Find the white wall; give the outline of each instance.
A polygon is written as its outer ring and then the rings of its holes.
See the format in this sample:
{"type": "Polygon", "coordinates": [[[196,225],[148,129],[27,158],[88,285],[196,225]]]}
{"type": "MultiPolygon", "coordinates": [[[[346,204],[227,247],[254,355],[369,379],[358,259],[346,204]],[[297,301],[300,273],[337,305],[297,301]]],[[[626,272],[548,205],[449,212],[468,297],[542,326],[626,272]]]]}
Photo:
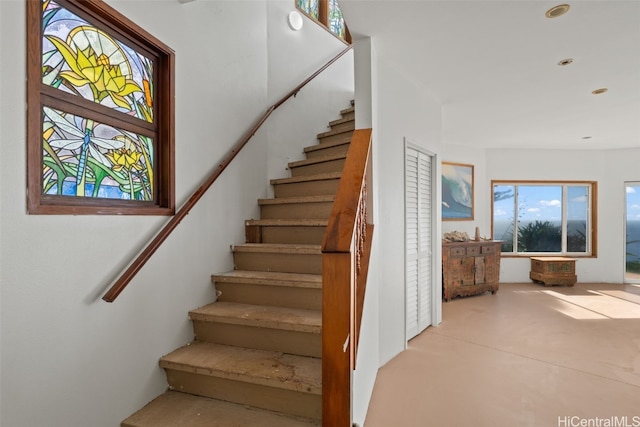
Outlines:
{"type": "MultiPolygon", "coordinates": [[[[158,357],[193,339],[187,311],[215,299],[210,274],[232,268],[230,245],[244,241],[243,219],[257,216],[256,198],[266,196],[271,165],[278,161],[269,158],[268,149],[280,131],[271,125],[260,131],[113,305],[99,300],[110,280],[146,240],[168,219],[164,217],[106,216],[39,216],[26,214],[25,187],[25,66],[25,1],[0,1],[1,36],[0,95],[1,262],[0,283],[1,394],[0,425],[8,427],[59,426],[112,427],[167,388],[163,372],[157,365],[158,357]]],[[[203,178],[288,84],[295,85],[299,76],[319,67],[338,49],[332,40],[327,47],[315,31],[292,34],[286,25],[286,15],[278,17],[285,2],[251,1],[199,1],[183,4],[174,1],[107,0],[112,5],[176,51],[176,201],[179,207],[203,178]],[[275,76],[284,69],[297,69],[281,81],[275,76]],[[282,50],[297,62],[278,65],[284,59],[282,50]],[[306,37],[322,54],[309,50],[306,37]]],[[[302,108],[287,107],[297,115],[274,120],[295,122],[300,132],[320,133],[328,120],[308,115],[310,102],[302,108]]],[[[340,81],[338,90],[331,94],[339,108],[345,108],[352,76],[340,81]]]]}
{"type": "MultiPolygon", "coordinates": [[[[3,71],[3,60],[4,56],[2,54],[5,50],[5,46],[4,44],[7,38],[2,36],[2,31],[0,31],[0,117],[4,117],[3,110],[8,107],[8,103],[4,100],[3,81],[2,77],[3,71]]],[[[2,277],[3,262],[1,254],[2,243],[3,241],[1,222],[0,220],[0,311],[2,306],[2,277]]],[[[0,312],[0,385],[2,382],[2,353],[2,317],[0,312]]],[[[2,173],[0,173],[0,218],[1,220],[2,204],[2,173]]],[[[0,5],[0,29],[5,27],[3,9],[0,5]]],[[[0,141],[5,140],[4,128],[2,120],[0,118],[0,141]]],[[[0,413],[2,412],[2,387],[0,387],[0,413]]],[[[2,424],[1,415],[0,415],[0,425],[2,424]]]]}
{"type": "MultiPolygon", "coordinates": [[[[322,74],[322,78],[314,79],[289,101],[273,114],[268,127],[269,154],[268,173],[270,178],[284,177],[287,162],[304,159],[303,147],[319,143],[315,135],[329,130],[328,123],[340,118],[339,111],[349,107],[354,95],[353,51],[343,56],[322,74]],[[301,115],[307,119],[301,121],[295,118],[301,115]],[[310,120],[314,123],[310,131],[310,120]]],[[[267,44],[269,52],[268,75],[269,84],[268,93],[269,104],[273,104],[347,47],[345,43],[329,34],[326,29],[303,15],[303,28],[298,31],[291,31],[287,25],[287,16],[295,7],[293,0],[268,0],[267,44]]]]}
{"type": "MultiPolygon", "coordinates": [[[[405,315],[404,206],[404,147],[406,138],[428,151],[436,154],[436,174],[440,175],[438,166],[441,136],[441,109],[424,88],[406,79],[394,64],[388,63],[377,49],[374,39],[357,38],[355,44],[356,94],[356,128],[373,128],[372,140],[373,184],[369,192],[373,198],[373,216],[375,228],[356,370],[354,374],[354,395],[353,408],[354,422],[363,425],[378,368],[405,349],[406,343],[405,315]]],[[[435,324],[442,318],[439,301],[435,316],[435,324]]],[[[441,232],[439,223],[435,232],[436,237],[441,232]]],[[[436,258],[436,266],[440,263],[439,253],[436,258]]],[[[442,279],[438,272],[436,284],[442,279]]],[[[437,192],[440,181],[434,183],[437,192]]],[[[438,208],[437,217],[441,214],[438,208]]]]}
{"type": "MultiPolygon", "coordinates": [[[[490,186],[490,180],[573,180],[598,181],[598,206],[597,210],[598,232],[598,258],[578,258],[576,265],[578,280],[585,282],[603,282],[622,283],[624,268],[624,234],[623,230],[624,212],[624,180],[640,180],[640,169],[637,164],[640,157],[640,149],[602,151],[598,150],[567,151],[563,150],[488,150],[487,155],[485,185],[490,186]]],[[[530,262],[528,258],[501,258],[501,282],[529,282],[530,262]]],[[[490,215],[490,192],[481,199],[476,198],[477,207],[490,215]]]]}
{"type": "MultiPolygon", "coordinates": [[[[377,138],[374,142],[374,172],[377,182],[374,192],[378,200],[378,209],[376,213],[376,234],[380,255],[377,261],[379,273],[380,329],[380,361],[383,365],[404,349],[406,344],[405,325],[404,198],[404,146],[405,138],[433,153],[440,154],[441,128],[441,111],[440,104],[432,99],[430,95],[425,89],[405,78],[402,73],[394,64],[386,62],[380,51],[376,65],[377,79],[377,109],[374,122],[378,124],[377,138]]],[[[438,236],[440,231],[436,230],[433,237],[438,236]]]]}

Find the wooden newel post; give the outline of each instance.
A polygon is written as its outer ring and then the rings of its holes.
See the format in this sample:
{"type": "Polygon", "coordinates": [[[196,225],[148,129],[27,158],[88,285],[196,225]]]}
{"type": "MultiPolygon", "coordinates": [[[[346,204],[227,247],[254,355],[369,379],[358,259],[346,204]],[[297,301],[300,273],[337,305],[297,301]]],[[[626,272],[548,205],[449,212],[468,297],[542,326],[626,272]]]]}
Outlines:
{"type": "Polygon", "coordinates": [[[351,253],[323,253],[323,305],[332,307],[333,311],[323,310],[322,321],[323,326],[322,343],[322,362],[323,366],[322,383],[322,399],[323,415],[322,426],[327,427],[347,427],[351,425],[352,416],[351,411],[351,393],[344,390],[351,390],[352,371],[351,356],[351,312],[352,304],[351,279],[353,275],[352,269],[351,253]]]}
{"type": "Polygon", "coordinates": [[[323,278],[322,341],[322,423],[324,427],[352,427],[352,375],[355,365],[359,328],[362,314],[373,227],[367,221],[366,173],[370,151],[371,129],[354,131],[335,201],[323,240],[322,249],[323,278]]]}

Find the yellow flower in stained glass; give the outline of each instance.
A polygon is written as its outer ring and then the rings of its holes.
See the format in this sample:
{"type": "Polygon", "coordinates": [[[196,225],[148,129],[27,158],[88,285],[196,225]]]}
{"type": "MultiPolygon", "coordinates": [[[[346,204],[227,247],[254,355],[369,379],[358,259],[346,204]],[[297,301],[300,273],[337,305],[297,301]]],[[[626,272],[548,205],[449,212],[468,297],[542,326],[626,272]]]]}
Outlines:
{"type": "Polygon", "coordinates": [[[79,26],[70,32],[66,42],[53,35],[45,36],[54,44],[72,70],[61,71],[59,75],[74,86],[80,87],[88,84],[91,88],[96,101],[100,102],[108,96],[120,107],[131,110],[132,106],[125,96],[142,90],[131,78],[131,67],[123,51],[115,40],[101,30],[87,26],[79,26]]]}
{"type": "Polygon", "coordinates": [[[105,155],[114,163],[113,170],[117,172],[121,171],[123,168],[127,171],[129,171],[133,168],[140,170],[144,168],[140,165],[139,161],[142,155],[140,152],[125,148],[120,148],[122,149],[113,150],[105,155]]]}

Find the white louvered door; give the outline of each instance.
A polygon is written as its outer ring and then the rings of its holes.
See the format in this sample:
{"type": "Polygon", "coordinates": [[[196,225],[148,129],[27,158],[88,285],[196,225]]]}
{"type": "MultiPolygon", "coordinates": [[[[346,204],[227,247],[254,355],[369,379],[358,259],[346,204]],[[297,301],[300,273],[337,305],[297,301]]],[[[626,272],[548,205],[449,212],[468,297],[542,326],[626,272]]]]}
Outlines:
{"type": "Polygon", "coordinates": [[[407,340],[412,338],[431,325],[432,313],[433,274],[432,253],[432,156],[416,149],[410,145],[406,145],[405,172],[405,249],[406,269],[405,273],[406,289],[406,316],[407,340]]]}

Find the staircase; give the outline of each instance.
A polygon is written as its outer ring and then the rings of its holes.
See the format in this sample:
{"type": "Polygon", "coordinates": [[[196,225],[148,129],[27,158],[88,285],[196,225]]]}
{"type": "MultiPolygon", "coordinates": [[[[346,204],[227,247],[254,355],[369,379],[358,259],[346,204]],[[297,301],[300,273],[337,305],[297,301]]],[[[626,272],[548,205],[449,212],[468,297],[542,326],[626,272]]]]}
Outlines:
{"type": "Polygon", "coordinates": [[[354,127],[354,109],[352,101],[351,107],[341,111],[341,118],[329,123],[330,130],[318,135],[319,144],[304,148],[306,159],[288,164],[292,177],[272,180],[275,198],[259,200],[261,218],[245,221],[246,243],[233,247],[234,271],[212,275],[218,294],[217,301],[189,312],[196,338],[193,342],[161,358],[160,365],[166,372],[169,390],[121,423],[122,427],[186,427],[245,426],[276,427],[321,425],[322,401],[321,333],[322,329],[322,264],[320,247],[333,203],[354,127]]]}

